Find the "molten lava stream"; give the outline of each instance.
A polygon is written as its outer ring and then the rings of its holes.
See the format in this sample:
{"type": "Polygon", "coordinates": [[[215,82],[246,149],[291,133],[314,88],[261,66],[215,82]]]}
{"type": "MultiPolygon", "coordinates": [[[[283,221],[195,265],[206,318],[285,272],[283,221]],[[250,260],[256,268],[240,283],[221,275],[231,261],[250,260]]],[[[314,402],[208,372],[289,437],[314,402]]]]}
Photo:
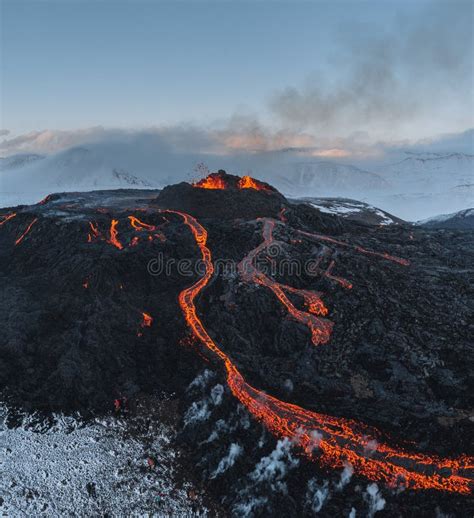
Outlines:
{"type": "Polygon", "coordinates": [[[12,219],[16,216],[16,213],[10,213],[8,214],[7,214],[0,216],[2,219],[0,222],[0,226],[4,225],[6,222],[12,219]]]}
{"type": "Polygon", "coordinates": [[[123,246],[118,239],[118,232],[117,230],[118,220],[112,219],[111,226],[110,224],[109,239],[106,241],[120,250],[124,249],[123,248],[123,246]]]}
{"type": "Polygon", "coordinates": [[[140,220],[134,216],[128,216],[131,225],[135,230],[140,231],[144,231],[144,230],[148,231],[152,231],[156,230],[156,226],[148,224],[145,223],[140,220]]]}
{"type": "Polygon", "coordinates": [[[15,246],[20,244],[26,236],[30,231],[33,226],[38,220],[38,218],[34,218],[30,223],[26,229],[19,237],[15,242],[15,246]]]}
{"type": "Polygon", "coordinates": [[[317,460],[323,464],[335,468],[342,468],[348,461],[356,472],[372,480],[393,484],[402,481],[410,489],[434,489],[466,494],[470,493],[473,480],[463,473],[473,465],[474,459],[466,456],[452,459],[446,459],[418,453],[411,454],[402,449],[392,447],[380,442],[380,432],[368,426],[349,419],[333,417],[306,410],[296,405],[284,402],[256,389],[247,383],[231,360],[218,346],[209,335],[197,314],[194,302],[196,297],[208,283],[214,272],[211,253],[207,245],[207,232],[196,219],[187,214],[175,211],[168,211],[180,215],[193,234],[206,268],[203,276],[194,284],[180,293],[179,302],[187,323],[194,334],[225,368],[228,384],[235,397],[276,436],[291,438],[295,444],[299,445],[310,459],[317,460]],[[371,455],[363,449],[371,438],[377,438],[377,448],[371,455]]]}
{"type": "Polygon", "coordinates": [[[335,265],[335,261],[333,260],[332,260],[328,267],[326,271],[322,272],[323,275],[327,278],[338,283],[339,284],[343,287],[347,289],[352,289],[352,283],[341,277],[336,276],[332,274],[332,270],[335,265]]]}
{"type": "Polygon", "coordinates": [[[88,234],[88,242],[92,242],[94,238],[95,239],[98,239],[100,236],[100,232],[99,232],[97,224],[93,224],[92,222],[89,222],[89,226],[91,230],[88,234]]]}
{"type": "Polygon", "coordinates": [[[356,245],[352,245],[348,243],[341,241],[335,239],[328,236],[308,232],[300,230],[296,231],[302,235],[311,239],[329,242],[343,247],[349,247],[362,254],[376,256],[399,264],[404,266],[408,266],[411,264],[408,260],[391,255],[387,253],[383,253],[372,251],[356,245]]]}
{"type": "MultiPolygon", "coordinates": [[[[131,226],[137,231],[145,231],[154,232],[153,236],[151,235],[148,236],[148,240],[151,241],[155,238],[161,240],[163,243],[166,239],[163,233],[159,231],[157,226],[153,225],[147,224],[143,222],[134,216],[128,216],[131,226]]],[[[138,238],[133,238],[130,246],[136,246],[138,243],[138,238]]]]}
{"type": "Polygon", "coordinates": [[[314,315],[326,315],[328,311],[318,294],[307,290],[301,290],[277,282],[258,271],[255,265],[255,261],[259,253],[270,246],[274,242],[273,235],[273,230],[275,225],[275,221],[270,219],[262,219],[264,224],[263,231],[264,241],[256,248],[249,253],[238,265],[239,271],[243,279],[247,282],[252,282],[267,287],[272,291],[294,319],[306,325],[310,330],[313,344],[316,345],[327,343],[331,335],[333,323],[325,319],[319,318],[314,315]],[[286,296],[285,291],[301,296],[308,308],[308,311],[304,311],[298,310],[286,296]]]}
{"type": "Polygon", "coordinates": [[[36,204],[40,205],[44,205],[49,202],[52,197],[52,195],[50,194],[46,196],[36,204]]]}

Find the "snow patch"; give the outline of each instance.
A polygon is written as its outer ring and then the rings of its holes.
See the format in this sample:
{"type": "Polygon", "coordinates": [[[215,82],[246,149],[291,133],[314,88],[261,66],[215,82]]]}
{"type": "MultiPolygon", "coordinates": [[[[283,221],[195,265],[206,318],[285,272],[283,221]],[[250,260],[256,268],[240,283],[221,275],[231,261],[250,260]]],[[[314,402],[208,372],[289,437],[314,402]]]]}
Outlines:
{"type": "MultiPolygon", "coordinates": [[[[121,421],[112,417],[98,418],[84,423],[79,416],[54,415],[49,420],[34,414],[15,416],[14,426],[11,412],[0,404],[0,438],[1,482],[0,486],[1,510],[3,516],[159,516],[196,516],[188,497],[189,483],[178,486],[173,477],[175,452],[170,445],[174,430],[164,425],[154,422],[149,432],[152,439],[146,448],[139,438],[130,435],[130,418],[121,421]],[[145,460],[151,449],[157,461],[155,473],[148,473],[145,460]]],[[[206,516],[208,512],[201,507],[200,516],[206,516]]]]}

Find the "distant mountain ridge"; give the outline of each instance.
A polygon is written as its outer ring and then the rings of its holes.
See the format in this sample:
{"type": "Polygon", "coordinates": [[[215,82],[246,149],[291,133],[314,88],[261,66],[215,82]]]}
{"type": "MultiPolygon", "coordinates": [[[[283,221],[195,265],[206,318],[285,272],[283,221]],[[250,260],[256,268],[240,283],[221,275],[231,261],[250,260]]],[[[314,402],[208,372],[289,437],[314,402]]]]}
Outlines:
{"type": "Polygon", "coordinates": [[[409,151],[404,154],[401,160],[384,163],[368,162],[363,166],[328,160],[304,159],[300,151],[289,151],[284,153],[244,154],[232,156],[202,155],[183,152],[176,153],[168,148],[146,141],[114,142],[110,141],[77,146],[51,155],[29,154],[14,155],[0,159],[0,205],[7,206],[35,202],[51,192],[125,188],[162,188],[170,184],[199,177],[195,170],[196,164],[203,162],[211,170],[216,170],[227,164],[226,170],[240,174],[251,172],[252,176],[276,186],[281,192],[290,197],[342,198],[359,200],[408,221],[422,220],[439,213],[452,213],[474,206],[474,155],[457,152],[438,153],[409,151]]]}
{"type": "Polygon", "coordinates": [[[0,157],[0,171],[5,170],[19,168],[45,158],[45,155],[30,153],[28,154],[17,154],[6,157],[0,157]]]}
{"type": "Polygon", "coordinates": [[[422,221],[417,222],[418,225],[426,228],[430,228],[458,230],[474,230],[474,208],[470,208],[458,212],[436,216],[422,221]]]}
{"type": "Polygon", "coordinates": [[[384,175],[390,175],[394,183],[398,187],[403,187],[413,192],[427,188],[431,190],[443,191],[447,188],[451,189],[461,185],[468,185],[474,183],[474,155],[462,153],[415,153],[411,152],[407,158],[389,165],[383,169],[384,175]]]}
{"type": "Polygon", "coordinates": [[[34,155],[14,155],[0,160],[0,205],[6,206],[21,203],[34,203],[52,192],[88,191],[100,189],[115,189],[132,187],[139,188],[154,188],[153,182],[140,176],[120,165],[120,160],[115,161],[114,156],[109,156],[84,146],[77,146],[50,156],[34,155]]]}
{"type": "Polygon", "coordinates": [[[378,174],[351,165],[328,161],[312,161],[293,164],[291,170],[284,176],[279,174],[273,181],[283,191],[291,195],[314,194],[326,196],[339,196],[353,192],[386,190],[389,186],[389,182],[378,174]]]}
{"type": "Polygon", "coordinates": [[[385,211],[366,203],[352,199],[342,198],[318,198],[306,197],[304,198],[294,199],[291,201],[306,203],[317,209],[321,212],[339,216],[346,219],[369,225],[377,225],[381,226],[406,223],[406,222],[395,216],[385,211]]]}

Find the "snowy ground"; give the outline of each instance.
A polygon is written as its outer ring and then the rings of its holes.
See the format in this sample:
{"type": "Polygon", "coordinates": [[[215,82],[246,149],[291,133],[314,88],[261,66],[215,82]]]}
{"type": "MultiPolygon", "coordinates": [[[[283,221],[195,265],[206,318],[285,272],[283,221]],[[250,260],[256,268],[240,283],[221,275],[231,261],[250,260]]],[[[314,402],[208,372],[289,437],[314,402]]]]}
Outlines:
{"type": "Polygon", "coordinates": [[[16,423],[12,427],[12,415],[5,406],[0,405],[0,516],[7,516],[152,516],[205,516],[209,513],[204,507],[198,491],[193,488],[190,482],[178,482],[175,471],[177,452],[169,445],[174,433],[172,426],[149,421],[145,429],[133,418],[121,418],[108,417],[85,423],[78,417],[55,416],[48,422],[33,415],[15,416],[16,423]],[[147,464],[148,455],[157,460],[153,470],[147,464]]]}
{"type": "Polygon", "coordinates": [[[306,197],[292,200],[298,202],[308,203],[315,208],[322,212],[340,216],[346,219],[362,222],[373,225],[380,225],[385,226],[400,223],[401,220],[382,210],[374,206],[364,202],[345,198],[314,198],[306,197]]]}
{"type": "Polygon", "coordinates": [[[311,203],[312,206],[318,209],[322,212],[328,213],[350,218],[356,214],[365,215],[370,217],[376,221],[380,225],[390,225],[397,222],[387,213],[377,208],[367,204],[359,202],[341,201],[339,203],[335,202],[329,203],[311,203]]]}

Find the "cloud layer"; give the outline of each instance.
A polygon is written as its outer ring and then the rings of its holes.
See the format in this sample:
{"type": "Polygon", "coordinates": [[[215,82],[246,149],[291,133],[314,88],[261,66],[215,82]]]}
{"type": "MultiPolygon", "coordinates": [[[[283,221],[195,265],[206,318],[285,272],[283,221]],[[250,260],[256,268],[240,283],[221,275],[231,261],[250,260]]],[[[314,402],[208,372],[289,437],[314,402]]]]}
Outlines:
{"type": "Polygon", "coordinates": [[[246,156],[265,155],[271,153],[289,153],[309,158],[332,159],[354,161],[370,159],[382,159],[413,149],[431,152],[455,152],[474,153],[474,130],[470,129],[460,133],[447,134],[427,139],[383,142],[370,142],[366,134],[362,132],[352,134],[348,137],[319,138],[309,132],[297,131],[276,131],[264,126],[254,119],[246,118],[233,119],[219,128],[201,127],[187,125],[149,128],[145,129],[123,129],[96,127],[74,130],[43,130],[10,137],[5,133],[0,143],[0,156],[8,156],[21,153],[53,154],[72,147],[94,145],[125,147],[130,146],[144,153],[200,156],[204,159],[210,156],[222,157],[235,156],[245,161],[246,156]]]}

